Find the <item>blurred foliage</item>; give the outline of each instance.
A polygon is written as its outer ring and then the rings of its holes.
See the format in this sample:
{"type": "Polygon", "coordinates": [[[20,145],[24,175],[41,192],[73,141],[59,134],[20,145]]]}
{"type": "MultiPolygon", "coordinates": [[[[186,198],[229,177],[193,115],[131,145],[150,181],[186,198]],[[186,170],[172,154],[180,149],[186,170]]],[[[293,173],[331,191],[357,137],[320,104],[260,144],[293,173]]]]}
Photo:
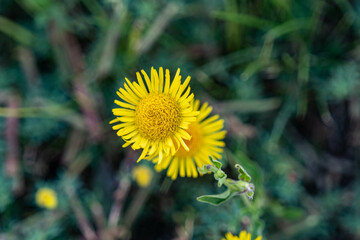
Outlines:
{"type": "Polygon", "coordinates": [[[261,235],[266,239],[360,239],[360,181],[359,176],[360,116],[359,85],[360,44],[360,1],[342,0],[317,1],[307,0],[223,0],[170,1],[84,0],[2,0],[0,4],[0,117],[0,153],[3,159],[0,163],[0,239],[220,239],[229,231],[235,234],[244,229],[256,236],[261,235]],[[138,188],[131,178],[131,173],[137,153],[121,147],[123,143],[108,125],[117,88],[121,87],[125,76],[134,81],[136,71],[152,67],[168,67],[173,73],[179,66],[183,74],[192,75],[191,88],[200,100],[209,102],[225,121],[228,132],[223,162],[227,176],[237,178],[236,164],[241,164],[251,176],[256,188],[254,200],[236,196],[218,207],[196,202],[198,195],[222,193],[211,176],[204,176],[198,179],[179,179],[173,182],[160,173],[148,188],[138,188]],[[42,186],[52,187],[59,195],[59,207],[54,211],[42,210],[34,204],[34,193],[42,186]]]}

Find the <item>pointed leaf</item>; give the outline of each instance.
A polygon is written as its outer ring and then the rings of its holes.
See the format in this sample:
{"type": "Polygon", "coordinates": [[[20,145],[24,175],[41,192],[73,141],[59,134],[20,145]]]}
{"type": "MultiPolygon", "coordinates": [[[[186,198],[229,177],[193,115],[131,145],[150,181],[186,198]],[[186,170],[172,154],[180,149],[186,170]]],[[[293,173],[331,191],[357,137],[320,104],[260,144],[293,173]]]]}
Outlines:
{"type": "Polygon", "coordinates": [[[226,190],[226,191],[220,194],[214,195],[204,195],[197,198],[198,201],[211,204],[217,206],[231,198],[236,193],[231,192],[230,190],[226,190]]]}

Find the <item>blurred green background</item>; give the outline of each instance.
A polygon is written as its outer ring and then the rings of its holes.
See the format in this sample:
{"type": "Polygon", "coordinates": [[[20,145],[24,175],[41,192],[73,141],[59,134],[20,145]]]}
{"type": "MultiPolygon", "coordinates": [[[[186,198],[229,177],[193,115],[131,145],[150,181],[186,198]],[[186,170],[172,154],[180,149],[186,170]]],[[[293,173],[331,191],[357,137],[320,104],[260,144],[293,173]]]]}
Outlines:
{"type": "MultiPolygon", "coordinates": [[[[220,239],[229,231],[236,234],[244,229],[267,240],[290,239],[360,239],[360,181],[359,177],[360,113],[360,30],[360,2],[347,0],[222,0],[171,1],[71,0],[0,0],[0,155],[0,240],[27,239],[31,240],[54,239],[175,239],[220,239]],[[107,123],[113,118],[111,110],[115,106],[116,90],[123,85],[124,77],[135,80],[135,72],[143,69],[149,73],[151,66],[169,68],[173,75],[179,66],[183,76],[192,75],[191,87],[197,98],[209,102],[225,121],[227,133],[223,162],[228,175],[236,176],[235,163],[241,163],[252,176],[256,188],[254,201],[238,196],[218,207],[196,202],[196,196],[221,192],[211,175],[195,179],[177,179],[174,183],[163,174],[155,174],[150,188],[139,188],[130,176],[139,152],[121,148],[123,142],[107,123]],[[35,192],[42,187],[49,187],[56,190],[59,204],[55,210],[39,209],[34,200],[35,192]]],[[[144,161],[139,164],[153,165],[144,161]]]]}

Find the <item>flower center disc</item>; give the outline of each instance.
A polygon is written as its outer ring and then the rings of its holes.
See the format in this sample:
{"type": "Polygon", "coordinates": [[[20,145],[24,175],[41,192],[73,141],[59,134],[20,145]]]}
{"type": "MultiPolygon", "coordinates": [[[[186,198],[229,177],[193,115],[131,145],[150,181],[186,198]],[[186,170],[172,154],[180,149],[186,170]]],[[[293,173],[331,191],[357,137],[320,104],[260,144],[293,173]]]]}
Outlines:
{"type": "Polygon", "coordinates": [[[194,155],[198,152],[201,147],[202,141],[202,134],[199,123],[194,122],[190,124],[189,127],[186,131],[188,132],[191,137],[191,139],[189,140],[184,140],[189,149],[189,151],[186,151],[181,145],[180,147],[176,153],[175,155],[179,157],[190,157],[194,155]]]}
{"type": "Polygon", "coordinates": [[[139,132],[141,135],[143,137],[150,140],[162,140],[168,137],[177,130],[180,124],[181,120],[180,111],[179,107],[177,103],[173,98],[166,94],[158,93],[154,93],[156,94],[151,94],[142,99],[138,105],[135,112],[135,122],[139,132]]]}

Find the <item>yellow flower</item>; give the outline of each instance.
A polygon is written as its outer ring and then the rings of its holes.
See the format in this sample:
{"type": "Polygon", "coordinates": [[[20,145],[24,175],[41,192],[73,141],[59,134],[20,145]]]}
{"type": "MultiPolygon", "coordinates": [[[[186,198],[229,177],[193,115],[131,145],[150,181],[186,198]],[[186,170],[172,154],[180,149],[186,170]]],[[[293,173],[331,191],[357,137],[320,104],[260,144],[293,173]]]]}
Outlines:
{"type": "MultiPolygon", "coordinates": [[[[192,177],[196,178],[198,176],[198,172],[196,166],[201,167],[205,164],[210,164],[209,155],[219,160],[225,144],[223,140],[226,133],[223,129],[224,121],[217,115],[210,117],[208,117],[212,110],[212,107],[208,106],[208,103],[204,103],[200,109],[200,113],[197,117],[195,122],[191,123],[189,127],[186,131],[191,136],[191,140],[184,140],[189,149],[189,152],[181,146],[173,156],[165,156],[162,162],[160,162],[157,157],[152,160],[156,164],[155,169],[158,171],[168,168],[167,175],[174,180],[177,178],[178,174],[182,177],[192,177]]],[[[199,100],[190,102],[196,112],[200,106],[199,100]]]]}
{"type": "MultiPolygon", "coordinates": [[[[225,235],[226,239],[224,238],[221,239],[224,240],[251,240],[251,234],[246,232],[247,231],[241,231],[239,235],[240,236],[234,236],[230,233],[228,233],[225,235]]],[[[262,236],[258,236],[255,240],[261,240],[262,238],[262,236]]]]}
{"type": "Polygon", "coordinates": [[[36,193],[35,200],[38,206],[43,207],[48,209],[52,209],[56,208],[58,203],[57,200],[57,196],[55,191],[49,188],[40,188],[36,193]]]}
{"type": "Polygon", "coordinates": [[[150,183],[152,179],[153,173],[151,169],[145,166],[137,166],[133,169],[132,174],[133,178],[137,183],[140,187],[147,187],[150,183]]]}
{"type": "Polygon", "coordinates": [[[167,68],[165,72],[165,80],[162,66],[158,72],[153,67],[151,70],[151,80],[144,70],[141,71],[145,80],[144,82],[139,72],[136,73],[138,82],[131,82],[126,78],[125,89],[120,88],[117,94],[124,101],[115,100],[115,102],[120,108],[113,109],[113,114],[117,117],[109,124],[118,123],[112,127],[114,130],[118,130],[117,135],[122,137],[126,142],[123,147],[131,145],[133,149],[143,149],[138,161],[147,157],[159,156],[159,163],[164,156],[175,154],[177,148],[181,146],[188,150],[188,147],[183,140],[190,140],[190,135],[185,131],[188,127],[190,123],[196,121],[196,117],[199,113],[191,108],[190,102],[195,95],[191,94],[188,86],[190,79],[189,75],[183,83],[181,83],[180,69],[177,70],[173,81],[170,85],[170,74],[167,68]]]}

